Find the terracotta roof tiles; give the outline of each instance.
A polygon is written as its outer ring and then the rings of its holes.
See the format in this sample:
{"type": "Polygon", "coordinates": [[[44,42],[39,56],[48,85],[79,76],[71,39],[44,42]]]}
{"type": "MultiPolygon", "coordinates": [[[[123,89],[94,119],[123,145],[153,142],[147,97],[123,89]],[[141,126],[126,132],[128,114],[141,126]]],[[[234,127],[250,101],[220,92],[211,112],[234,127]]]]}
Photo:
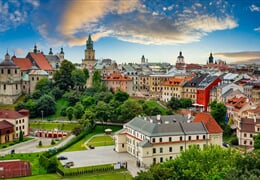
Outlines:
{"type": "Polygon", "coordinates": [[[28,70],[31,66],[32,68],[32,64],[30,60],[31,59],[25,58],[17,58],[16,57],[12,58],[12,59],[16,65],[20,67],[21,70],[28,70]]]}
{"type": "Polygon", "coordinates": [[[36,53],[30,52],[27,56],[27,57],[31,56],[34,60],[39,68],[43,70],[49,71],[53,70],[51,65],[50,65],[48,61],[42,53],[36,53]]]}
{"type": "Polygon", "coordinates": [[[0,110],[0,118],[2,119],[6,118],[7,119],[15,119],[19,118],[24,117],[24,115],[18,112],[10,110],[0,110]]]}
{"type": "Polygon", "coordinates": [[[213,117],[208,113],[203,112],[199,112],[195,117],[193,121],[194,122],[203,122],[205,125],[209,133],[222,133],[223,131],[222,129],[213,117]]]}

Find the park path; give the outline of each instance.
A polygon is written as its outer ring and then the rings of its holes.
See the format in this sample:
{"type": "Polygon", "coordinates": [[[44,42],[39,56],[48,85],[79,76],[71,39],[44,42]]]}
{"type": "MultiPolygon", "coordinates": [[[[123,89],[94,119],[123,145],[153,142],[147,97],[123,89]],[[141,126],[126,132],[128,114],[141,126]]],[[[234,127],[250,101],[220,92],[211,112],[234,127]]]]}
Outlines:
{"type": "MultiPolygon", "coordinates": [[[[42,141],[42,145],[45,146],[50,145],[52,139],[50,138],[46,138],[32,137],[35,138],[29,141],[17,144],[11,147],[8,147],[4,149],[0,150],[0,155],[4,156],[2,155],[10,154],[12,149],[16,150],[15,151],[15,153],[31,153],[38,152],[47,151],[50,147],[46,148],[37,148],[39,141],[42,141]]],[[[75,137],[74,135],[70,135],[58,144],[54,146],[52,146],[52,148],[58,148],[63,146],[67,143],[73,138],[75,137]]]]}

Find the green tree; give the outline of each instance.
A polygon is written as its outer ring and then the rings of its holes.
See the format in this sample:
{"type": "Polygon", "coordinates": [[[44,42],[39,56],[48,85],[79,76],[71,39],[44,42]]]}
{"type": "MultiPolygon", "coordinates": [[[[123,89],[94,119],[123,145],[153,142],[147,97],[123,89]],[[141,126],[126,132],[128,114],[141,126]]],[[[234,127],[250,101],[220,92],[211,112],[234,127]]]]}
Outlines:
{"type": "Polygon", "coordinates": [[[38,81],[37,82],[35,88],[35,90],[39,90],[41,93],[42,94],[47,94],[51,91],[52,87],[52,81],[48,80],[48,78],[43,78],[38,81]]]}
{"type": "Polygon", "coordinates": [[[73,106],[72,108],[71,106],[66,109],[66,114],[69,120],[71,121],[73,117],[73,106]]]}
{"type": "Polygon", "coordinates": [[[88,97],[84,97],[82,101],[83,106],[86,108],[87,108],[95,104],[96,104],[95,98],[91,96],[86,96],[88,97]]]}
{"type": "Polygon", "coordinates": [[[93,84],[94,89],[95,88],[100,88],[101,86],[101,77],[102,79],[100,72],[97,70],[94,71],[92,82],[93,84]]]}
{"type": "Polygon", "coordinates": [[[82,118],[79,122],[84,128],[90,128],[92,129],[94,127],[96,119],[96,116],[94,112],[90,110],[87,109],[87,111],[86,109],[82,118]]]}
{"type": "Polygon", "coordinates": [[[38,113],[37,112],[37,102],[35,100],[31,99],[29,99],[25,104],[25,109],[29,110],[30,114],[30,117],[37,117],[38,113]]]}
{"type": "Polygon", "coordinates": [[[39,141],[38,146],[41,147],[42,145],[42,141],[39,141]]]}
{"type": "Polygon", "coordinates": [[[182,108],[187,108],[192,106],[192,102],[191,99],[187,98],[182,98],[181,97],[180,102],[182,108]]]}
{"type": "Polygon", "coordinates": [[[120,90],[116,91],[116,92],[114,96],[115,100],[120,102],[124,102],[125,101],[129,98],[129,94],[120,90]]]}
{"type": "Polygon", "coordinates": [[[73,109],[73,113],[75,118],[78,119],[80,119],[84,113],[84,109],[83,105],[79,102],[77,102],[73,109]]]}
{"type": "Polygon", "coordinates": [[[63,95],[64,93],[65,92],[58,87],[56,86],[54,87],[53,87],[50,93],[51,93],[51,94],[56,100],[61,98],[63,95]]]}
{"type": "Polygon", "coordinates": [[[51,145],[55,145],[55,142],[53,138],[51,141],[51,145]]]}
{"type": "Polygon", "coordinates": [[[211,114],[214,118],[221,126],[224,130],[225,128],[225,122],[226,114],[227,110],[224,104],[222,103],[218,103],[215,101],[214,101],[209,104],[209,105],[211,109],[211,113],[210,111],[211,114]]]}
{"type": "Polygon", "coordinates": [[[260,133],[258,133],[253,137],[254,141],[254,148],[255,150],[259,150],[260,148],[260,133]]]}
{"type": "Polygon", "coordinates": [[[88,69],[84,68],[83,70],[85,77],[86,81],[89,77],[89,73],[88,69]]]}
{"type": "Polygon", "coordinates": [[[41,115],[41,111],[42,111],[45,113],[42,115],[46,116],[54,114],[56,111],[56,103],[53,97],[49,95],[45,94],[46,95],[42,95],[38,100],[36,105],[37,113],[40,117],[41,115]]]}
{"type": "Polygon", "coordinates": [[[72,78],[72,71],[75,70],[75,66],[70,61],[66,60],[62,61],[62,62],[59,70],[55,71],[53,75],[53,79],[56,85],[61,89],[65,90],[65,91],[74,87],[74,84],[72,78]]]}
{"type": "Polygon", "coordinates": [[[112,111],[112,109],[109,104],[108,104],[103,101],[99,101],[96,107],[95,108],[96,119],[99,121],[104,122],[108,122],[106,121],[110,120],[111,115],[112,111]]]}
{"type": "Polygon", "coordinates": [[[23,142],[23,132],[24,131],[20,130],[19,135],[19,142],[23,142]]]}
{"type": "Polygon", "coordinates": [[[72,71],[71,76],[74,86],[77,86],[75,87],[79,88],[85,85],[86,83],[86,76],[83,70],[80,69],[76,69],[72,71]]]}
{"type": "Polygon", "coordinates": [[[79,100],[80,102],[80,94],[79,92],[74,90],[69,90],[71,91],[66,92],[63,96],[69,103],[70,106],[74,106],[79,100]]]}
{"type": "Polygon", "coordinates": [[[174,110],[176,110],[180,108],[181,107],[181,103],[180,100],[174,97],[173,96],[170,100],[170,101],[167,102],[167,106],[174,110]]]}
{"type": "Polygon", "coordinates": [[[142,105],[138,103],[138,101],[130,99],[126,100],[117,110],[118,118],[121,122],[125,122],[130,120],[137,116],[142,114],[143,112],[142,105]]]}

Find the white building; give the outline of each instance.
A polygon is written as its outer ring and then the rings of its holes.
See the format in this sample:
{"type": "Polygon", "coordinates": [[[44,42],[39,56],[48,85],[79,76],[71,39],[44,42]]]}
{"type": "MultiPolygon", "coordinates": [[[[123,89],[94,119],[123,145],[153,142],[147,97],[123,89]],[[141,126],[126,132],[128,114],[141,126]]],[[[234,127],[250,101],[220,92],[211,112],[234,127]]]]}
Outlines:
{"type": "Polygon", "coordinates": [[[177,115],[163,116],[158,115],[150,117],[136,117],[132,120],[124,125],[124,128],[115,134],[114,138],[115,142],[115,151],[120,152],[127,152],[136,158],[137,164],[143,167],[148,167],[153,164],[163,162],[168,159],[172,159],[179,155],[182,151],[187,149],[191,145],[196,145],[202,148],[206,145],[213,144],[222,145],[222,133],[223,131],[210,114],[204,113],[199,113],[194,119],[190,116],[177,115]]]}

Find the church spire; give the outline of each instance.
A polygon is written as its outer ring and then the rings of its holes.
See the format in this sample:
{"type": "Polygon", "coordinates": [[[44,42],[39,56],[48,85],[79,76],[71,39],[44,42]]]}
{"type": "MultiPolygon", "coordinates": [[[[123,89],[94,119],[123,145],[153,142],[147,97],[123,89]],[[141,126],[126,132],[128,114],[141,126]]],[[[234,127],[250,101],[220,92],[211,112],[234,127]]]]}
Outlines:
{"type": "Polygon", "coordinates": [[[209,64],[213,64],[214,63],[214,59],[212,53],[211,51],[208,62],[209,64]]]}
{"type": "Polygon", "coordinates": [[[60,54],[64,54],[63,47],[61,47],[61,49],[60,54]]]}
{"type": "Polygon", "coordinates": [[[52,48],[50,48],[49,55],[53,55],[52,48]]]}
{"type": "Polygon", "coordinates": [[[36,44],[35,43],[33,52],[36,53],[38,52],[36,44]]]}
{"type": "Polygon", "coordinates": [[[90,33],[87,41],[86,44],[87,49],[93,50],[93,42],[91,38],[91,37],[90,33]]]}

